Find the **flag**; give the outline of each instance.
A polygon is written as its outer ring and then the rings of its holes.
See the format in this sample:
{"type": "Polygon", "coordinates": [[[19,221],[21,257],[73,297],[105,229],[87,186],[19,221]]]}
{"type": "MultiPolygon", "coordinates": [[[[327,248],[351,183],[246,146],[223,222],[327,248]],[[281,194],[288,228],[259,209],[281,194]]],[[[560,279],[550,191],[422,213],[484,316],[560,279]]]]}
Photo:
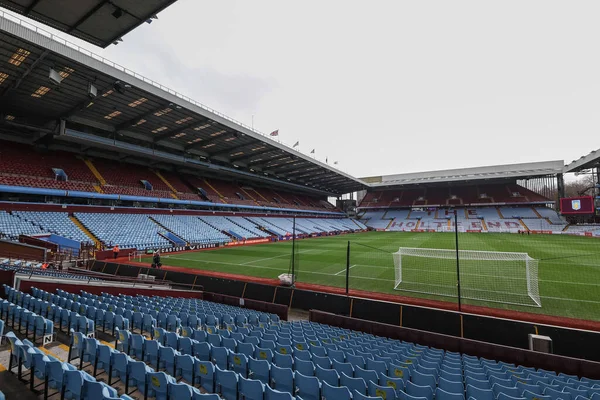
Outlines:
{"type": "Polygon", "coordinates": [[[335,160],[334,165],[337,165],[338,163],[338,161],[336,161],[335,160]]]}
{"type": "Polygon", "coordinates": [[[277,136],[279,135],[279,131],[277,130],[276,130],[272,132],[271,131],[270,136],[277,136]]]}
{"type": "Polygon", "coordinates": [[[299,141],[297,141],[293,146],[293,148],[300,146],[299,145],[299,141]]]}
{"type": "Polygon", "coordinates": [[[309,153],[311,154],[314,154],[315,153],[315,149],[311,149],[313,150],[309,153]]]}
{"type": "Polygon", "coordinates": [[[328,158],[326,156],[326,163],[328,163],[328,158]]]}

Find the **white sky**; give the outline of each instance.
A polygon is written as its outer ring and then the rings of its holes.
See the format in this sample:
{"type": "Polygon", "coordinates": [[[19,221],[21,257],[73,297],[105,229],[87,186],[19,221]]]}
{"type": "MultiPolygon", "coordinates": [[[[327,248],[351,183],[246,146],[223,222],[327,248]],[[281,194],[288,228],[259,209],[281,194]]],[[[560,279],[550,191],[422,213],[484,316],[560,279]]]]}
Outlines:
{"type": "Polygon", "coordinates": [[[216,1],[180,0],[165,11],[150,25],[146,24],[124,37],[124,42],[105,50],[84,44],[89,49],[245,123],[253,126],[266,133],[279,128],[282,142],[290,145],[300,140],[300,150],[307,153],[315,147],[318,160],[339,161],[339,168],[356,176],[364,176],[557,159],[569,162],[599,147],[600,103],[599,1],[445,1],[305,1],[301,2],[222,0],[216,1]]]}

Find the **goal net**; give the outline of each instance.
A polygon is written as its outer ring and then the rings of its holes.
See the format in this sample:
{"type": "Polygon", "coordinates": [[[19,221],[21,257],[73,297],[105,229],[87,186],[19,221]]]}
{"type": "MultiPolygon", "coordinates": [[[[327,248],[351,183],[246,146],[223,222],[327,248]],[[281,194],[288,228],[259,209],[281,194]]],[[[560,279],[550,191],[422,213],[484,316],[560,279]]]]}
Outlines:
{"type": "MultiPolygon", "coordinates": [[[[538,260],[532,258],[526,253],[458,250],[458,268],[460,275],[461,298],[467,299],[518,305],[541,307],[538,282],[538,260]]],[[[394,290],[413,292],[439,296],[458,297],[457,278],[457,250],[422,248],[408,248],[402,247],[394,254],[395,276],[394,290]]]]}

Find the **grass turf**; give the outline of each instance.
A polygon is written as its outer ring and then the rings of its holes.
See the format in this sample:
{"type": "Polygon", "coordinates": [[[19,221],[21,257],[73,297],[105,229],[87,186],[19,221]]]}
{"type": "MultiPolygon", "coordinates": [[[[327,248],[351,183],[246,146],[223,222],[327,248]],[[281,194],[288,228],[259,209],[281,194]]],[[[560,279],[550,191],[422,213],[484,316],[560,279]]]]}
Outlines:
{"type": "MultiPolygon", "coordinates": [[[[600,320],[600,242],[594,238],[553,235],[534,235],[461,233],[459,237],[459,249],[504,252],[524,252],[539,260],[539,288],[542,307],[519,306],[511,303],[535,304],[527,295],[524,263],[517,267],[493,261],[479,262],[464,260],[461,264],[461,288],[463,303],[591,320],[600,320]],[[473,298],[485,298],[489,301],[477,300],[473,298]]],[[[455,249],[455,237],[453,233],[370,232],[356,234],[315,238],[296,241],[295,265],[298,281],[345,288],[347,247],[350,240],[350,288],[369,291],[456,302],[456,260],[424,259],[403,259],[403,280],[400,289],[417,290],[425,293],[394,289],[394,266],[392,254],[400,247],[455,249]]],[[[260,245],[225,248],[212,251],[192,252],[163,256],[162,263],[168,265],[260,277],[275,278],[282,273],[288,272],[290,266],[292,242],[279,242],[260,245]]]]}

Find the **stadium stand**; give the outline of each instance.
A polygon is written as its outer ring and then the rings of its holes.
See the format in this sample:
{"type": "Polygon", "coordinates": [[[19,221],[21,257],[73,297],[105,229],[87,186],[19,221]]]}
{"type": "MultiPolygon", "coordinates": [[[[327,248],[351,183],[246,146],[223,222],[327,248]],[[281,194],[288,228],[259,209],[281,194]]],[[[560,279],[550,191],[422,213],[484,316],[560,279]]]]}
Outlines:
{"type": "Polygon", "coordinates": [[[103,399],[125,399],[129,396],[180,399],[335,399],[385,398],[390,399],[533,399],[596,399],[600,398],[600,381],[592,379],[462,354],[308,321],[283,322],[275,315],[209,302],[204,300],[140,296],[93,295],[84,291],[78,295],[57,289],[56,294],[33,288],[31,296],[4,285],[5,298],[0,307],[0,327],[17,330],[6,334],[11,346],[9,371],[31,386],[47,382],[45,395],[62,391],[66,398],[103,399]],[[37,347],[36,339],[42,337],[45,342],[54,341],[54,329],[70,331],[69,356],[62,361],[37,347]],[[86,335],[107,328],[117,337],[114,345],[86,335]],[[61,304],[82,311],[82,316],[64,319],[61,304]],[[32,341],[19,338],[23,328],[32,341]],[[34,373],[28,376],[21,371],[31,369],[34,373]],[[117,315],[121,322],[114,328],[117,315]],[[30,330],[28,321],[35,321],[30,330]]]}
{"type": "Polygon", "coordinates": [[[35,225],[39,226],[44,232],[54,233],[79,242],[89,242],[90,238],[69,218],[69,214],[65,212],[45,212],[23,211],[15,211],[12,214],[26,221],[29,221],[35,225]]]}
{"type": "MultiPolygon", "coordinates": [[[[515,206],[509,207],[503,206],[501,207],[473,207],[457,209],[458,225],[459,231],[503,232],[514,233],[525,230],[560,232],[564,230],[567,224],[557,212],[546,207],[515,206]]],[[[411,209],[379,211],[367,211],[361,216],[361,220],[369,227],[374,229],[394,231],[426,230],[445,231],[451,230],[454,223],[454,210],[446,208],[438,208],[434,210],[426,211],[422,209],[411,209]]]]}
{"type": "Polygon", "coordinates": [[[2,210],[0,210],[0,237],[5,237],[11,240],[17,240],[19,235],[23,234],[27,235],[31,235],[44,233],[40,227],[2,210]]]}
{"type": "Polygon", "coordinates": [[[16,186],[86,192],[185,200],[207,200],[216,203],[293,208],[311,210],[330,210],[335,211],[335,207],[326,201],[289,193],[272,191],[268,189],[259,189],[217,179],[207,179],[186,175],[182,175],[169,171],[152,170],[144,166],[101,159],[83,159],[73,154],[64,152],[44,152],[36,150],[32,147],[14,142],[0,141],[0,185],[16,186]]]}

